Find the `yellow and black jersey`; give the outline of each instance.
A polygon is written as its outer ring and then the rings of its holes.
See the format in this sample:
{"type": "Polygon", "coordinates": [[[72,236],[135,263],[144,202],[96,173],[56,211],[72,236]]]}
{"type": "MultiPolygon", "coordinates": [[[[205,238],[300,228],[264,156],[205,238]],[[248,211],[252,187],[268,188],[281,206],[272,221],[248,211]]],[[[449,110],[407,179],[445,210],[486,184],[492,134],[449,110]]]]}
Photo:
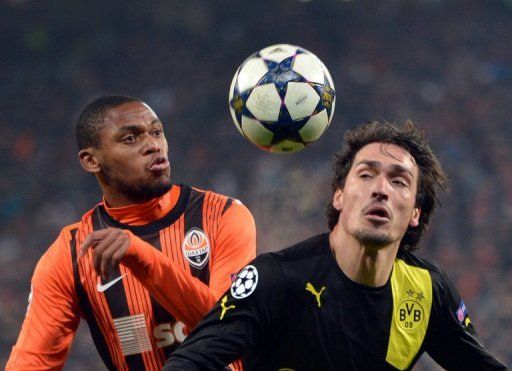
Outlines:
{"type": "Polygon", "coordinates": [[[166,363],[164,370],[218,370],[242,354],[245,370],[410,370],[424,351],[446,369],[478,370],[505,369],[483,346],[477,338],[466,307],[446,275],[436,264],[403,251],[398,254],[389,280],[384,286],[375,288],[357,284],[343,274],[330,250],[328,234],[323,234],[280,252],[261,255],[240,272],[230,288],[221,298],[214,308],[166,363]]]}

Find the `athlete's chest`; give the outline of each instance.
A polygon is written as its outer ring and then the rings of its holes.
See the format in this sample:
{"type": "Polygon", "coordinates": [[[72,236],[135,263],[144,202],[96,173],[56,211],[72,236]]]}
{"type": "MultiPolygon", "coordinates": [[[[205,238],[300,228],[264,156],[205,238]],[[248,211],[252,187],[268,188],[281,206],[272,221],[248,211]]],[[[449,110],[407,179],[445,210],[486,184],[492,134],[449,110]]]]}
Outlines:
{"type": "MultiPolygon", "coordinates": [[[[111,354],[120,354],[130,360],[141,358],[141,354],[158,349],[162,350],[151,355],[159,365],[185,338],[187,334],[186,326],[179,321],[156,300],[137,277],[137,272],[133,271],[122,262],[114,268],[109,278],[102,280],[94,271],[93,254],[74,260],[75,290],[79,299],[80,308],[91,328],[98,328],[92,333],[96,343],[105,343],[111,354]]],[[[215,241],[214,227],[204,221],[201,204],[185,208],[182,212],[148,225],[138,226],[123,226],[110,218],[101,209],[92,214],[88,222],[83,224],[76,243],[77,250],[86,236],[93,231],[108,228],[127,228],[154,249],[161,252],[173,267],[197,278],[205,284],[209,283],[209,265],[215,241]]],[[[142,363],[129,365],[130,369],[139,369],[142,363]]]]}
{"type": "Polygon", "coordinates": [[[303,270],[291,279],[287,291],[289,302],[278,333],[291,333],[290,340],[299,349],[292,358],[297,357],[303,362],[307,362],[303,355],[307,346],[308,354],[316,354],[317,359],[331,363],[352,365],[346,369],[379,369],[391,366],[402,369],[407,368],[421,350],[428,326],[432,301],[432,288],[429,273],[405,266],[401,263],[396,263],[391,279],[385,286],[378,288],[369,288],[358,285],[342,276],[328,265],[320,265],[313,271],[303,270]]]}
{"type": "MultiPolygon", "coordinates": [[[[385,354],[388,344],[393,308],[393,300],[390,286],[385,287],[377,291],[368,291],[360,290],[344,282],[340,282],[339,277],[311,277],[300,284],[297,282],[289,296],[292,302],[291,311],[287,313],[284,326],[294,329],[298,337],[305,339],[319,352],[324,352],[322,343],[337,344],[341,349],[335,353],[343,359],[345,350],[351,350],[345,356],[359,352],[373,354],[381,356],[385,354]]],[[[334,354],[328,354],[329,358],[334,354]]]]}

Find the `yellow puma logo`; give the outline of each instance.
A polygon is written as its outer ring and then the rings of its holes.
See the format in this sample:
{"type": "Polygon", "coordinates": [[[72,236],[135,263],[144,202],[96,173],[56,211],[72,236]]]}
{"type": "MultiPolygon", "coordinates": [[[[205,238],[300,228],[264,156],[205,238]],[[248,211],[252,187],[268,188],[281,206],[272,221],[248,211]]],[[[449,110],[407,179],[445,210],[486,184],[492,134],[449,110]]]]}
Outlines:
{"type": "Polygon", "coordinates": [[[306,286],[305,290],[311,292],[315,297],[317,301],[318,307],[321,307],[321,304],[320,297],[322,293],[326,288],[325,286],[322,287],[318,293],[316,290],[310,282],[309,281],[306,285],[306,286]]]}
{"type": "Polygon", "coordinates": [[[235,305],[231,305],[226,307],[226,303],[228,298],[226,294],[222,299],[221,302],[222,311],[220,316],[220,320],[222,320],[224,316],[227,311],[227,310],[236,308],[236,306],[235,305]]]}

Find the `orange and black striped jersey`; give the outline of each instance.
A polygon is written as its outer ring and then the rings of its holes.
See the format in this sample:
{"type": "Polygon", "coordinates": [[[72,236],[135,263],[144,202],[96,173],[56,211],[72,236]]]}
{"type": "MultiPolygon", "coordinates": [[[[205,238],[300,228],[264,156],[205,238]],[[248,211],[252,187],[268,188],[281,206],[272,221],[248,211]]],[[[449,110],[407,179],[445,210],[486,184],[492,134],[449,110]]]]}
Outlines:
{"type": "Polygon", "coordinates": [[[60,235],[37,264],[32,280],[31,299],[21,331],[7,364],[7,370],[62,369],[81,318],[87,321],[94,342],[107,368],[111,370],[160,370],[164,362],[186,336],[189,328],[193,328],[229,286],[233,274],[255,257],[255,224],[249,210],[238,201],[212,192],[200,190],[183,185],[174,185],[167,194],[146,204],[133,205],[126,208],[110,209],[103,202],[85,214],[80,222],[63,228],[60,235]],[[131,243],[120,265],[104,283],[94,270],[92,249],[83,258],[77,254],[87,235],[93,231],[109,227],[121,228],[128,231],[131,243]]]}

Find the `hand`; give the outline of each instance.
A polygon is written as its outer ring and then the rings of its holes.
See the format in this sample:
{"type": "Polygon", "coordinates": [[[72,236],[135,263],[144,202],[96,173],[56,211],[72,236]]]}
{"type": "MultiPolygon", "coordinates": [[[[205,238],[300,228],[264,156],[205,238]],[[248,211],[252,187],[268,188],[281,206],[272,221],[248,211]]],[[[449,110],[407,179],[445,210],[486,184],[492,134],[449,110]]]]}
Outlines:
{"type": "Polygon", "coordinates": [[[80,251],[79,256],[82,257],[86,254],[88,249],[91,248],[94,250],[94,268],[97,274],[101,276],[103,280],[107,280],[109,276],[110,271],[116,268],[119,263],[126,253],[130,244],[130,238],[124,230],[117,228],[107,228],[101,230],[95,231],[89,234],[82,245],[80,251]]]}

